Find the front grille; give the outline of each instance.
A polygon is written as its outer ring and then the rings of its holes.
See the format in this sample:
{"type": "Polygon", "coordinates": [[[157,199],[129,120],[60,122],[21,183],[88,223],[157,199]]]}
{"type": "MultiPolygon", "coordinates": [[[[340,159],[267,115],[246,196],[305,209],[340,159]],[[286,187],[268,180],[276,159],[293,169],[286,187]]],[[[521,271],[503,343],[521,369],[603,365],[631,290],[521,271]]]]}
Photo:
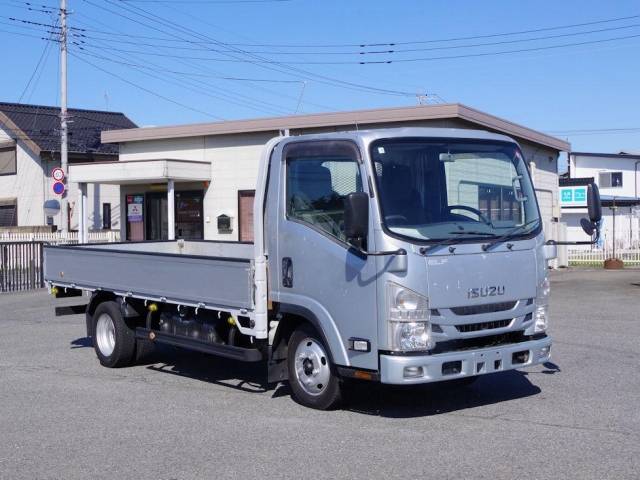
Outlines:
{"type": "Polygon", "coordinates": [[[513,309],[516,305],[517,301],[512,301],[506,302],[468,306],[453,307],[449,309],[456,315],[462,316],[467,315],[473,315],[478,314],[499,312],[513,309]]]}
{"type": "Polygon", "coordinates": [[[524,331],[517,331],[500,334],[464,339],[460,339],[437,342],[435,347],[430,353],[437,354],[449,352],[491,347],[522,342],[530,339],[524,335],[524,331]]]}
{"type": "Polygon", "coordinates": [[[461,325],[456,325],[456,329],[460,332],[464,333],[480,331],[494,329],[503,328],[508,326],[512,320],[510,318],[505,320],[491,321],[461,325]]]}

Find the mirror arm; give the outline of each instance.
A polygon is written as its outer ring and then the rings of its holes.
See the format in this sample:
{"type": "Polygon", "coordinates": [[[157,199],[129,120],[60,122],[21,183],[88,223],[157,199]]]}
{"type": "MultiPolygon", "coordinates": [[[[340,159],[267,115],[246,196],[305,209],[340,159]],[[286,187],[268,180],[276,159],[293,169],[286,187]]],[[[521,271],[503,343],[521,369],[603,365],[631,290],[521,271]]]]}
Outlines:
{"type": "Polygon", "coordinates": [[[388,251],[366,251],[352,244],[352,248],[357,251],[360,255],[367,256],[392,256],[390,255],[407,256],[407,251],[402,248],[396,250],[388,251]]]}
{"type": "Polygon", "coordinates": [[[573,242],[569,241],[561,241],[549,240],[544,243],[550,245],[592,245],[596,244],[599,240],[600,236],[600,230],[598,226],[596,226],[595,237],[590,241],[577,241],[573,242]]]}
{"type": "Polygon", "coordinates": [[[406,256],[408,252],[404,249],[400,248],[400,249],[392,251],[376,251],[370,252],[362,250],[360,250],[362,254],[369,256],[386,256],[393,255],[406,256]]]}

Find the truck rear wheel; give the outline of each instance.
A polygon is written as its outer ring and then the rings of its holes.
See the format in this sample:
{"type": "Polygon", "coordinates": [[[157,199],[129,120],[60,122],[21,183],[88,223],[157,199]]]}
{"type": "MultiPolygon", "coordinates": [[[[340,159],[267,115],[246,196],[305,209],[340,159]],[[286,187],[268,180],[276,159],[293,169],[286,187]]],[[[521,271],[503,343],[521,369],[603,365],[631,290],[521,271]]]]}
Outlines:
{"type": "Polygon", "coordinates": [[[123,320],[118,304],[113,301],[108,301],[101,304],[97,307],[93,316],[93,332],[94,348],[100,362],[104,367],[114,368],[126,366],[130,365],[134,359],[136,346],[135,332],[123,320]]]}
{"type": "Polygon", "coordinates": [[[317,332],[308,325],[304,325],[293,332],[289,341],[288,348],[288,356],[289,382],[295,399],[305,406],[322,410],[326,410],[336,407],[341,402],[341,388],[340,381],[331,362],[325,346],[317,332]]]}

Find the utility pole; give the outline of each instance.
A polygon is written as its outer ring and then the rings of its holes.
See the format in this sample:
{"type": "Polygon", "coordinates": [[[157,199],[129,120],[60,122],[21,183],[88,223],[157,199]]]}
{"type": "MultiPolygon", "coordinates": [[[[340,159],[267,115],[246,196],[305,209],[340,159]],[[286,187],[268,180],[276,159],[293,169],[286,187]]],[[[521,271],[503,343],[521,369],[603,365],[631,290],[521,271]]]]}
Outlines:
{"type": "MultiPolygon", "coordinates": [[[[60,81],[61,91],[61,107],[60,120],[61,146],[60,150],[61,162],[61,167],[65,176],[65,184],[68,180],[68,150],[67,99],[67,21],[67,0],[60,0],[60,19],[61,23],[60,46],[60,71],[61,77],[60,81]]],[[[66,188],[61,200],[62,225],[61,228],[63,232],[68,232],[69,228],[69,220],[68,197],[66,188]]]]}

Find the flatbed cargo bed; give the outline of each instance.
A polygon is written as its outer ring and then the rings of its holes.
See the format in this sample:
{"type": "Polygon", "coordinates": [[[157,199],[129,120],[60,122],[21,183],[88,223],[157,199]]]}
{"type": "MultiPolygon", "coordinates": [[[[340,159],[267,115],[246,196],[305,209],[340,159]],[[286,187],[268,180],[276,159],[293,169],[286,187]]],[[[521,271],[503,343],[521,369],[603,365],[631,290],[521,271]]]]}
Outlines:
{"type": "Polygon", "coordinates": [[[137,242],[54,246],[44,246],[44,280],[52,285],[88,290],[103,290],[115,292],[120,295],[212,309],[223,308],[248,311],[253,309],[253,287],[252,270],[253,244],[236,242],[190,241],[178,241],[137,242]]]}

